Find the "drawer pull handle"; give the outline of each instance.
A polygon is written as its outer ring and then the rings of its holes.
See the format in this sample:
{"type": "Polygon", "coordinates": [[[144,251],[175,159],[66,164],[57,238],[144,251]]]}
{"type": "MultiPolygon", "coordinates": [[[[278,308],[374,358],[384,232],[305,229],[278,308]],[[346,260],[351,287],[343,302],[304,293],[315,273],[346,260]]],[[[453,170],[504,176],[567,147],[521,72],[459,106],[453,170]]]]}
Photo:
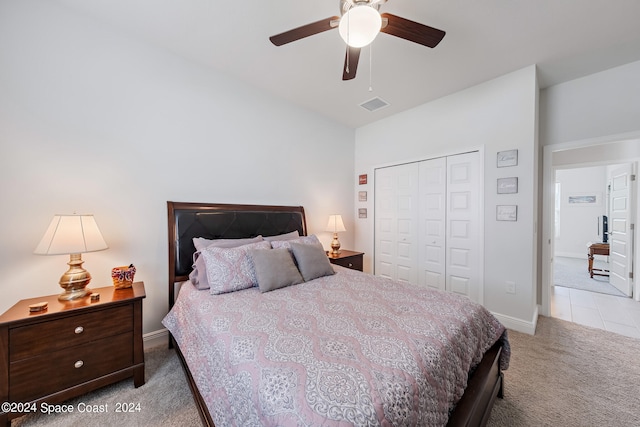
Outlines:
{"type": "Polygon", "coordinates": [[[354,266],[352,265],[354,264],[350,263],[348,264],[350,268],[354,266]]]}
{"type": "Polygon", "coordinates": [[[77,368],[81,368],[83,366],[84,362],[81,360],[79,360],[75,362],[74,367],[77,368]]]}
{"type": "Polygon", "coordinates": [[[76,333],[74,334],[79,334],[83,333],[84,329],[82,326],[78,326],[79,327],[76,327],[74,332],[76,333]]]}

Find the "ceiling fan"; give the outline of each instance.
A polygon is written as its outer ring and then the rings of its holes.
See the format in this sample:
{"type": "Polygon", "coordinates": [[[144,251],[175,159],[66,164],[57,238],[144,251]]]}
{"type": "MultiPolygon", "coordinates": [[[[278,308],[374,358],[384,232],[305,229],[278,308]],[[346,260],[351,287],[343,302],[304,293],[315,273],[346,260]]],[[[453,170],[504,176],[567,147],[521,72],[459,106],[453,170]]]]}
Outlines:
{"type": "Polygon", "coordinates": [[[343,76],[342,80],[350,80],[355,78],[361,48],[369,44],[374,40],[378,33],[382,32],[432,48],[438,45],[445,35],[444,31],[434,28],[394,15],[387,13],[380,13],[378,8],[388,0],[340,0],[340,7],[341,17],[335,16],[305,25],[270,37],[270,41],[275,45],[279,46],[313,35],[339,27],[340,35],[347,44],[343,76]]]}

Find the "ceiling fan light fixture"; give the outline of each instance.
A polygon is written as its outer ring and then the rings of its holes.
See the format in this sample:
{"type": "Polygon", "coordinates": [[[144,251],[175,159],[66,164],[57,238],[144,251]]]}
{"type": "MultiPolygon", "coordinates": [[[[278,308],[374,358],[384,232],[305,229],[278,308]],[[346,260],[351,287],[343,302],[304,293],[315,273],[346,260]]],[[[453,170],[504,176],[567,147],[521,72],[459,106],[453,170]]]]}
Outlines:
{"type": "Polygon", "coordinates": [[[372,42],[380,31],[382,24],[382,19],[379,12],[366,4],[359,5],[357,4],[344,14],[340,20],[339,27],[339,33],[343,40],[350,46],[356,48],[360,48],[366,46],[372,42]]]}

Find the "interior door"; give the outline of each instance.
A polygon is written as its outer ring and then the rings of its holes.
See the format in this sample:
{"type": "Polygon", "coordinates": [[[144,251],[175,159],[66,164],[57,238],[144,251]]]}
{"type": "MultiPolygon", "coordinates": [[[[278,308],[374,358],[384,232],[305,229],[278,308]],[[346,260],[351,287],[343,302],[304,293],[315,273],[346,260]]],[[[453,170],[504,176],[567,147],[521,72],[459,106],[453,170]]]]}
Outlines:
{"type": "Polygon", "coordinates": [[[417,261],[418,211],[418,165],[414,163],[395,166],[375,170],[375,274],[406,282],[417,283],[417,261]]]}
{"type": "Polygon", "coordinates": [[[610,217],[609,221],[610,233],[610,283],[627,296],[632,296],[632,284],[629,273],[632,262],[633,231],[631,227],[631,186],[632,164],[626,164],[612,171],[611,180],[610,205],[610,217]]]}

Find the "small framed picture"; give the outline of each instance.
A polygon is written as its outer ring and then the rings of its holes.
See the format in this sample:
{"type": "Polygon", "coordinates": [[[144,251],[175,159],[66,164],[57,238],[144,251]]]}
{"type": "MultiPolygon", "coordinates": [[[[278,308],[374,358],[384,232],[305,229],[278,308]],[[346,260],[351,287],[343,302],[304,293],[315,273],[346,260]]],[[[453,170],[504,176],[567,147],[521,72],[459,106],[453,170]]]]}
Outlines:
{"type": "Polygon", "coordinates": [[[517,221],[517,205],[498,205],[496,209],[496,221],[517,221]]]}
{"type": "Polygon", "coordinates": [[[367,201],[367,192],[365,191],[359,191],[358,194],[358,199],[360,202],[364,202],[367,201]]]}
{"type": "Polygon", "coordinates": [[[358,217],[361,218],[367,218],[367,208],[359,208],[358,211],[358,217]]]}
{"type": "Polygon", "coordinates": [[[367,184],[367,174],[362,174],[360,175],[359,176],[359,185],[367,184]]]}
{"type": "Polygon", "coordinates": [[[509,177],[507,178],[501,178],[497,179],[497,194],[509,194],[518,193],[518,177],[509,177]]]}
{"type": "Polygon", "coordinates": [[[518,149],[503,151],[497,153],[497,168],[515,166],[518,164],[518,149]]]}
{"type": "Polygon", "coordinates": [[[602,196],[600,193],[582,193],[578,194],[570,194],[567,199],[567,203],[573,206],[596,206],[601,204],[601,200],[602,196]]]}

